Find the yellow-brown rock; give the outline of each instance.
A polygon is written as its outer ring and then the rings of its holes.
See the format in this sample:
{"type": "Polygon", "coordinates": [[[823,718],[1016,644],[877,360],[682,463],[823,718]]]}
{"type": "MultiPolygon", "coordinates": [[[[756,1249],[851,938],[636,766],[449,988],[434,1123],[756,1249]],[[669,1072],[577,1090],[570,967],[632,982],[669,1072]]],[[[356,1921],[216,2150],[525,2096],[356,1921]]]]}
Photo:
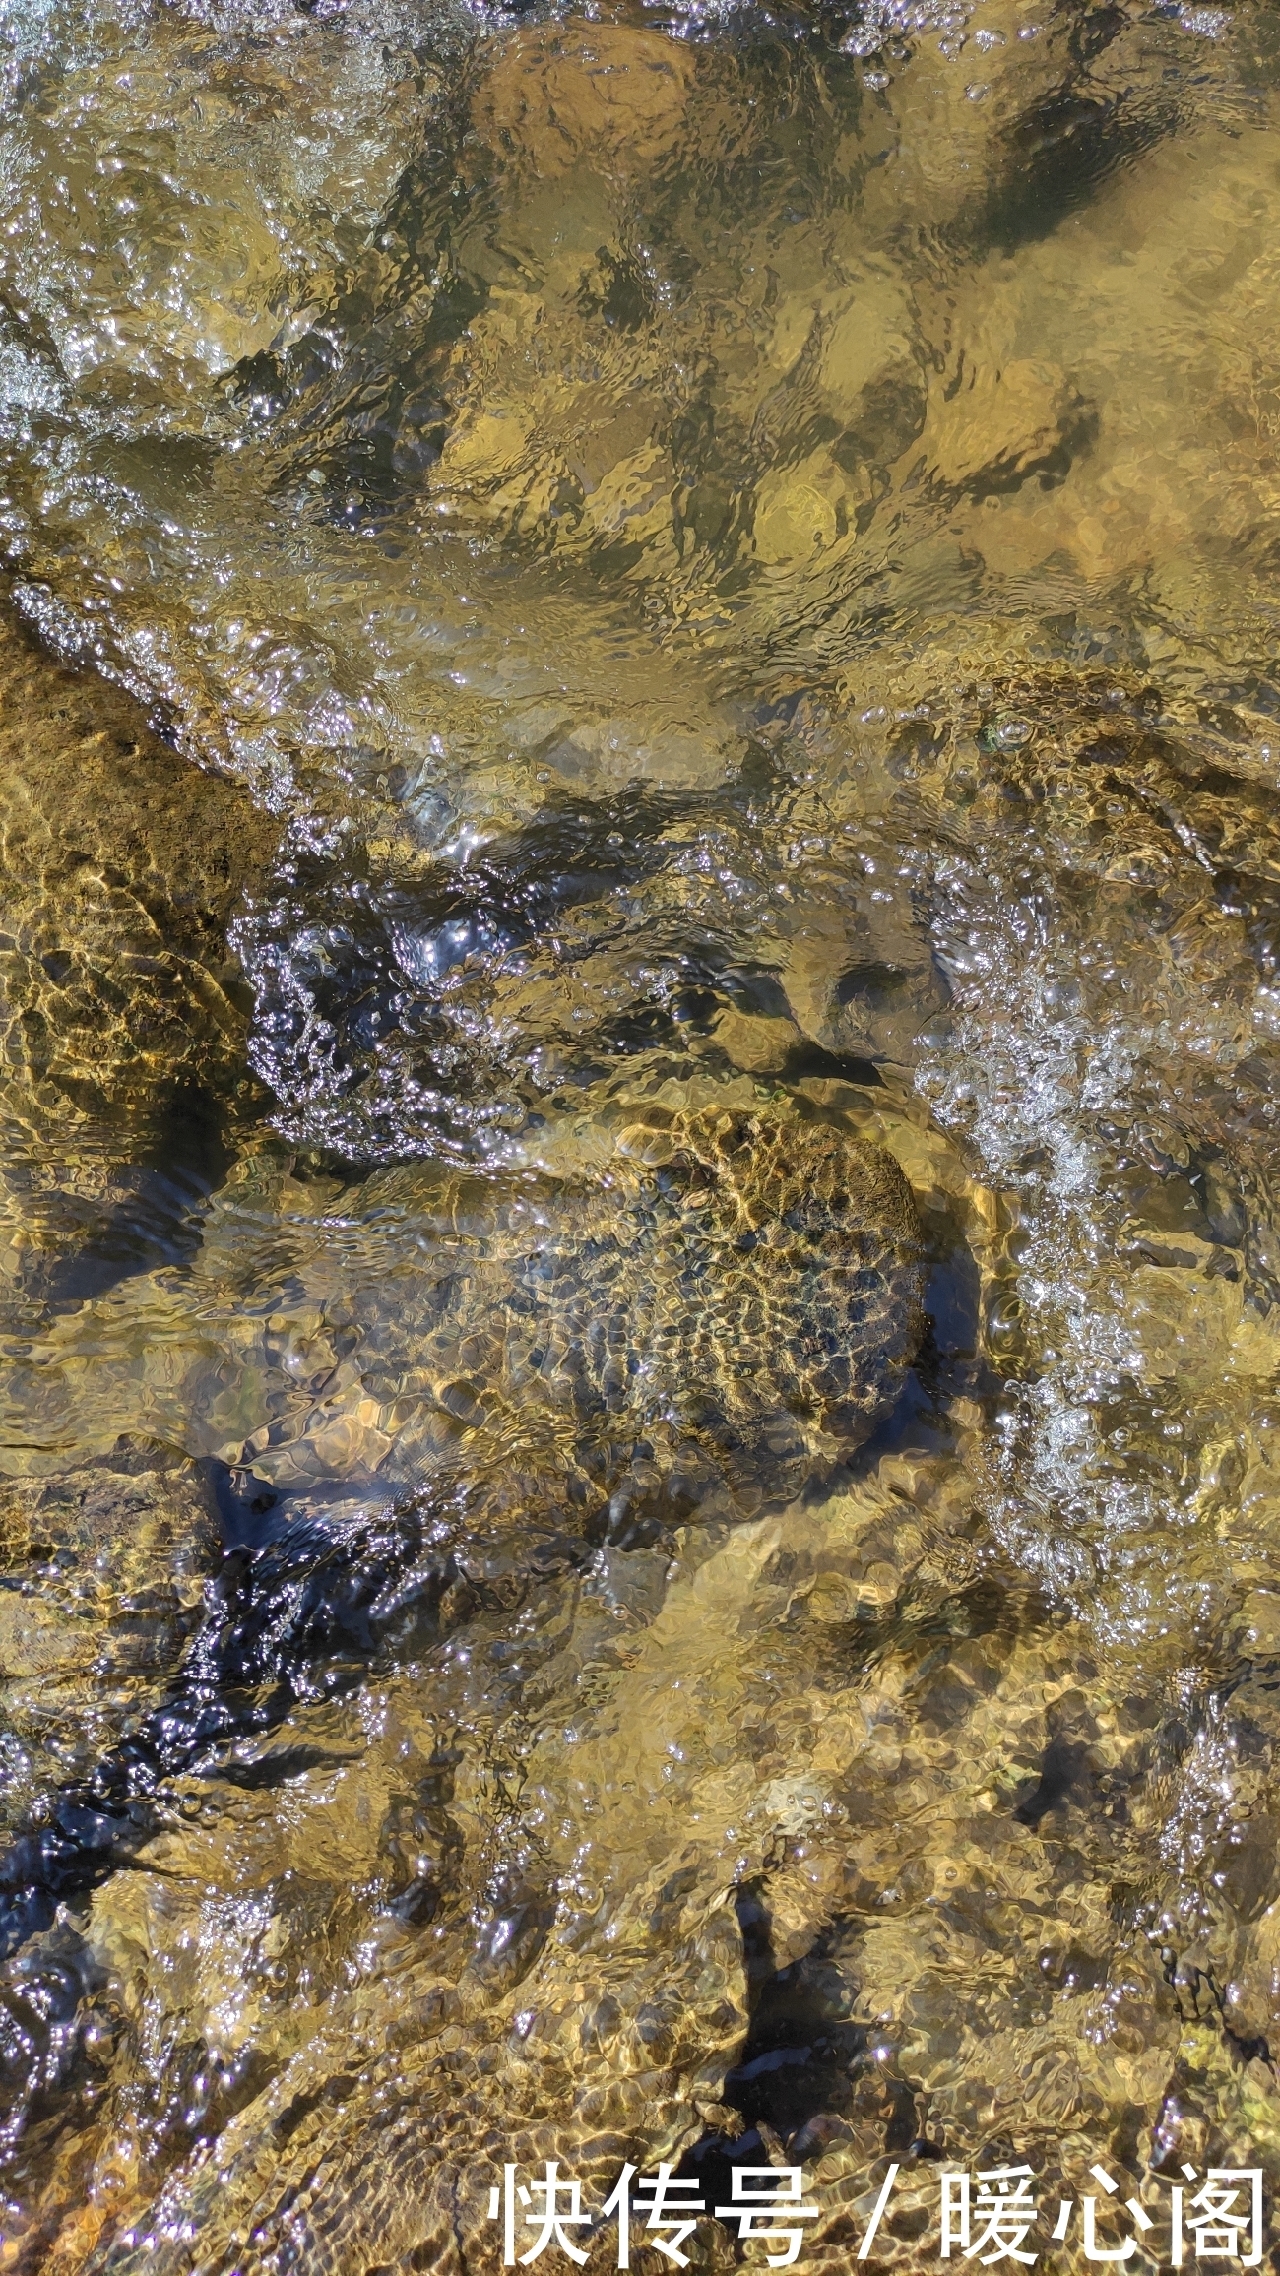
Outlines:
{"type": "Polygon", "coordinates": [[[609,170],[633,174],[666,154],[678,133],[692,76],[690,50],[656,32],[572,20],[518,31],[502,49],[482,88],[474,111],[480,131],[539,175],[553,176],[566,172],[585,153],[609,170]]]}

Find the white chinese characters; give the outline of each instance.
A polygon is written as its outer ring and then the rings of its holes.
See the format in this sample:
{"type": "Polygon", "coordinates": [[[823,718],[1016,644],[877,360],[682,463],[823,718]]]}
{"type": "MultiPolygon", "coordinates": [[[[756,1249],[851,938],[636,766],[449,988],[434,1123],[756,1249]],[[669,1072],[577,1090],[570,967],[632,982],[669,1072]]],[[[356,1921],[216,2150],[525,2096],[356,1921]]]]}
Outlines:
{"type": "MultiPolygon", "coordinates": [[[[504,2266],[529,2266],[555,2247],[580,2266],[589,2257],[577,2232],[617,2224],[617,2268],[630,2269],[632,2241],[638,2233],[678,2269],[691,2265],[684,2248],[707,2209],[696,2180],[677,2175],[671,2163],[660,2163],[655,2174],[642,2175],[628,2162],[595,2217],[583,2211],[580,2183],[560,2173],[558,2161],[546,2161],[543,2178],[523,2184],[514,2165],[504,2164],[502,2184],[489,2189],[489,2219],[502,2222],[504,2266]]],[[[736,2228],[739,2240],[761,2242],[769,2268],[783,2269],[798,2261],[807,2223],[819,2218],[819,2206],[805,2201],[802,2169],[742,2166],[732,2168],[730,2203],[713,2207],[716,2217],[736,2228]]]]}
{"type": "Polygon", "coordinates": [[[1030,2267],[1038,2255],[1025,2249],[1025,2241],[1037,2221],[1038,2207],[1032,2194],[1033,2176],[1030,2166],[1002,2166],[978,2173],[976,2197],[968,2172],[947,2172],[942,2175],[942,2256],[949,2259],[959,2247],[965,2258],[976,2258],[983,2267],[1006,2257],[1030,2267]]]}
{"type": "MultiPolygon", "coordinates": [[[[1144,2200],[1099,2162],[1089,2169],[1096,2188],[1054,2202],[1029,2164],[1004,2163],[969,2172],[952,2166],[938,2173],[937,2246],[941,2261],[963,2260],[981,2268],[1034,2268],[1047,2249],[1070,2242],[1086,2263],[1123,2271],[1143,2246],[1174,2269],[1211,2261],[1248,2270],[1261,2264],[1264,2240],[1262,2169],[1182,2166],[1179,2178],[1151,2176],[1144,2200]]],[[[663,2161],[647,2175],[628,2161],[597,2210],[584,2209],[581,2184],[548,2159],[540,2178],[522,2181],[514,2164],[503,2165],[501,2183],[489,2189],[488,2218],[501,2223],[504,2267],[530,2266],[550,2250],[583,2267],[594,2235],[614,2225],[617,2268],[630,2270],[634,2243],[643,2242],[681,2271],[692,2265],[688,2249],[699,2221],[710,2214],[736,2232],[739,2244],[757,2246],[751,2261],[777,2271],[796,2265],[821,2206],[806,2196],[802,2167],[732,2164],[729,2201],[707,2205],[698,2179],[663,2161]]],[[[902,2168],[891,2161],[884,2166],[869,2214],[864,2210],[857,2261],[866,2261],[887,2218],[902,2168]]],[[[918,2236],[921,2175],[917,2167],[913,2206],[918,2236]]]]}
{"type": "Polygon", "coordinates": [[[548,2160],[543,2180],[526,2185],[518,2182],[516,2165],[504,2164],[502,2190],[490,2189],[489,2218],[503,2218],[504,2266],[527,2265],[537,2260],[553,2241],[577,2264],[584,2264],[588,2255],[566,2231],[593,2225],[581,2205],[581,2184],[575,2180],[560,2179],[558,2160],[548,2160]],[[516,2255],[518,2208],[524,2225],[535,2232],[527,2250],[516,2255]]]}
{"type": "Polygon", "coordinates": [[[820,2208],[803,2202],[802,2169],[740,2166],[733,2169],[731,2188],[732,2204],[715,2208],[718,2218],[737,2223],[739,2240],[759,2239],[782,2250],[765,2252],[769,2268],[786,2268],[797,2260],[805,2231],[792,2223],[817,2220],[820,2208]]]}
{"type": "Polygon", "coordinates": [[[656,2176],[638,2176],[636,2167],[626,2163],[618,2182],[602,2209],[602,2222],[616,2215],[618,2226],[618,2268],[630,2268],[630,2242],[632,2222],[642,2223],[649,2242],[675,2265],[684,2268],[690,2264],[682,2248],[693,2234],[699,2215],[705,2210],[696,2182],[676,2176],[671,2163],[660,2163],[656,2176]]]}

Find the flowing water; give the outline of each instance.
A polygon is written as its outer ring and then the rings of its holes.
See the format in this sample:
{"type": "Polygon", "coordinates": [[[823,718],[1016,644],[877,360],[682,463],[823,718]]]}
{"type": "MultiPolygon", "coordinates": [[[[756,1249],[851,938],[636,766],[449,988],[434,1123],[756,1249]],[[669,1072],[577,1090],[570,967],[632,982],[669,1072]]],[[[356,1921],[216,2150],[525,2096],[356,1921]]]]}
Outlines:
{"type": "MultiPolygon", "coordinates": [[[[488,2192],[507,2163],[581,2183],[592,2276],[619,2261],[602,2205],[624,2165],[676,2164],[714,2206],[742,2167],[800,2166],[816,2212],[801,2265],[847,2268],[895,2165],[869,2267],[938,2265],[940,2171],[1026,2164],[1047,2210],[1026,2247],[1049,2270],[1087,2267],[1078,2206],[1100,2161],[1147,2219],[1103,2208],[1093,2248],[1165,2268],[1183,2166],[1260,2169],[1271,2267],[1280,2143],[1280,33],[1273,10],[1101,0],[872,0],[822,7],[665,0],[516,16],[434,0],[4,0],[0,184],[0,877],[0,2271],[376,2276],[501,2266],[488,2192]]],[[[700,2272],[769,2256],[709,2214],[687,2249],[700,2272]]]]}

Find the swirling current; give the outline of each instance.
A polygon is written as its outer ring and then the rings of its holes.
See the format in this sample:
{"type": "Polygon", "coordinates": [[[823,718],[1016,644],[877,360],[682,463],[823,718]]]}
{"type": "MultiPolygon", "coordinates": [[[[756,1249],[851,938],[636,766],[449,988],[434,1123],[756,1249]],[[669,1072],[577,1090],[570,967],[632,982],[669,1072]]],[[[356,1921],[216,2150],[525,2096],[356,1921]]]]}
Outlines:
{"type": "Polygon", "coordinates": [[[515,2258],[503,2175],[560,2176],[583,2216],[527,2262],[626,2266],[619,2177],[663,2174],[706,2218],[631,2235],[640,2275],[778,2265],[776,2241],[714,2209],[771,2174],[807,2191],[801,2268],[932,2269],[964,2175],[1034,2208],[952,2242],[982,2264],[1169,2269],[1213,2254],[1209,2175],[1235,2174],[1246,2211],[1217,2257],[1280,2268],[1280,30],[1266,0],[534,0],[0,0],[0,2271],[3,2276],[484,2276],[515,2258]]]}

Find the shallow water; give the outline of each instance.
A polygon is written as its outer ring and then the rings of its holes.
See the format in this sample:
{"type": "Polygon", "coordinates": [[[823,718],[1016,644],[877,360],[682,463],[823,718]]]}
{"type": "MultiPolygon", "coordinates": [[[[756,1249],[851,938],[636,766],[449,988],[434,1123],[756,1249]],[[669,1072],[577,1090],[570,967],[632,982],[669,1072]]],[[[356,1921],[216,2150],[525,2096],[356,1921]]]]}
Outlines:
{"type": "MultiPolygon", "coordinates": [[[[1269,10],[924,0],[815,11],[673,4],[518,17],[376,0],[246,7],[16,3],[5,10],[0,220],[0,514],[10,585],[0,656],[0,1761],[0,2270],[313,2273],[501,2266],[490,2184],[556,2157],[598,2211],[623,2167],[673,2162],[719,2204],[737,2166],[800,2165],[816,2206],[801,2263],[845,2267],[896,2164],[869,2267],[936,2264],[940,2168],[1028,2164],[1045,2212],[1027,2246],[1047,2269],[1087,2267],[1079,2205],[1100,2159],[1150,2221],[1103,2207],[1098,2239],[1162,2268],[1183,2166],[1262,2169],[1270,2266],[1280,2165],[1280,1159],[1280,682],[1280,42],[1269,10]]],[[[702,2270],[731,2265],[733,2228],[708,2217],[688,2249],[702,2270]]],[[[609,2223],[587,2237],[592,2270],[618,2264],[609,2223]]]]}

